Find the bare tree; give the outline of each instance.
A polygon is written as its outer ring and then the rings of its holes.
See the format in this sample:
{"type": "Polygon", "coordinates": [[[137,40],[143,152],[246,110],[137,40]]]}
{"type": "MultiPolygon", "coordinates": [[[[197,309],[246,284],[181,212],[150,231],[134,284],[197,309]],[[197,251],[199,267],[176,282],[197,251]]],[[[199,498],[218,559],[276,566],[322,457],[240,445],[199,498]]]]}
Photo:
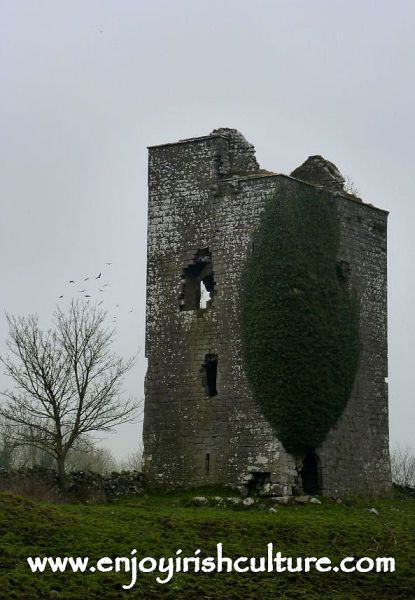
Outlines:
{"type": "Polygon", "coordinates": [[[142,467],[143,457],[143,449],[141,445],[138,448],[127,456],[126,459],[120,462],[120,468],[124,470],[133,471],[141,471],[142,467]]]}
{"type": "Polygon", "coordinates": [[[5,419],[1,419],[0,424],[0,468],[8,469],[14,467],[16,461],[16,457],[17,451],[16,444],[13,439],[12,433],[12,429],[10,423],[5,419]]]}
{"type": "Polygon", "coordinates": [[[391,464],[392,478],[393,482],[399,485],[407,487],[415,487],[415,454],[409,446],[396,446],[391,453],[391,464]]]}
{"type": "Polygon", "coordinates": [[[15,389],[2,392],[7,401],[0,409],[0,413],[12,424],[13,438],[16,442],[46,451],[56,460],[60,489],[65,490],[65,462],[70,449],[76,448],[78,442],[93,431],[111,431],[114,426],[135,420],[136,406],[132,399],[124,399],[122,383],[125,375],[133,365],[135,357],[125,360],[111,352],[114,331],[105,327],[106,312],[82,302],[72,301],[67,314],[58,308],[54,316],[54,328],[44,331],[40,329],[37,315],[19,317],[7,316],[9,331],[8,348],[11,354],[0,358],[7,374],[15,384],[15,389]]]}
{"type": "Polygon", "coordinates": [[[68,471],[92,471],[101,474],[107,474],[113,471],[117,471],[118,467],[117,462],[111,451],[107,448],[96,447],[93,442],[88,440],[83,449],[80,444],[79,447],[71,449],[68,454],[66,464],[68,471]]]}
{"type": "Polygon", "coordinates": [[[13,464],[13,468],[25,467],[30,468],[37,466],[43,468],[50,469],[54,467],[55,459],[51,454],[42,449],[20,444],[15,451],[15,455],[13,464]]]}
{"type": "Polygon", "coordinates": [[[13,469],[21,467],[31,467],[35,465],[40,466],[51,467],[53,462],[53,458],[42,450],[35,448],[22,445],[16,441],[12,422],[2,417],[0,420],[0,468],[9,469],[13,469]]]}

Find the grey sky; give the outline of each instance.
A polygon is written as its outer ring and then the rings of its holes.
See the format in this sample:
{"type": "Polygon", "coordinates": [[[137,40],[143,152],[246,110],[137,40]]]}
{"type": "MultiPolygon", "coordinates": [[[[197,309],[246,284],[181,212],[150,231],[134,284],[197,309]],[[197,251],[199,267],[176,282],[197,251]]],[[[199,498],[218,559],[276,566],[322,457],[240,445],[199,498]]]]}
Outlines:
{"type": "MultiPolygon", "coordinates": [[[[72,289],[68,281],[102,273],[111,284],[104,293],[95,291],[112,315],[118,313],[117,350],[126,356],[141,347],[138,363],[128,380],[128,391],[142,398],[145,367],[143,344],[144,335],[147,155],[146,146],[206,134],[216,127],[237,127],[255,147],[261,167],[289,173],[309,155],[321,153],[354,181],[365,201],[391,211],[389,223],[389,272],[390,418],[392,443],[415,443],[414,358],[415,321],[413,164],[414,160],[415,52],[414,48],[415,2],[316,0],[159,1],[95,0],[0,0],[0,40],[0,164],[1,176],[0,253],[1,291],[0,350],[4,350],[5,328],[4,310],[14,313],[38,312],[46,326],[61,293],[69,300],[72,289]]],[[[129,425],[104,442],[120,456],[136,448],[140,434],[138,425],[129,425]]]]}

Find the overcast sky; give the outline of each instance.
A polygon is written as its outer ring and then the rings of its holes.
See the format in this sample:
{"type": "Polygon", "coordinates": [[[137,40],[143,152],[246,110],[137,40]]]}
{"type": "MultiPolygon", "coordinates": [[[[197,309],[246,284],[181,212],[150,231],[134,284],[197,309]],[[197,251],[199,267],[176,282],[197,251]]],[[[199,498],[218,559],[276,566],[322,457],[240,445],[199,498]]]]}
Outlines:
{"type": "MultiPolygon", "coordinates": [[[[146,365],[144,356],[147,178],[147,146],[205,134],[218,127],[237,127],[256,148],[261,167],[288,174],[311,154],[322,154],[353,180],[364,200],[389,211],[389,363],[391,442],[415,445],[415,293],[414,272],[415,256],[414,145],[415,1],[319,0],[286,1],[276,0],[190,0],[1,0],[0,29],[0,184],[1,188],[0,237],[0,351],[7,335],[4,312],[25,314],[36,311],[46,327],[57,302],[65,303],[82,288],[68,283],[89,276],[88,288],[109,310],[109,324],[116,313],[117,351],[126,356],[140,350],[138,363],[128,379],[128,391],[141,399],[146,365]],[[109,285],[101,293],[92,278],[100,272],[109,285]]],[[[140,425],[127,425],[102,442],[120,457],[137,448],[141,434],[140,425]]]]}

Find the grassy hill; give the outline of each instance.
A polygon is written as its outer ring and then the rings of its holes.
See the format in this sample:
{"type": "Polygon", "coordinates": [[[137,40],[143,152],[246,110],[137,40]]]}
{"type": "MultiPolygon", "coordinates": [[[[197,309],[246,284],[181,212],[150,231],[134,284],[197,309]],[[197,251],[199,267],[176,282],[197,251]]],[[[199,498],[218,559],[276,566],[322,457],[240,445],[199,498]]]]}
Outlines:
{"type": "Polygon", "coordinates": [[[276,513],[254,508],[191,506],[189,500],[194,494],[151,496],[134,499],[125,499],[106,504],[50,504],[7,494],[0,494],[0,599],[72,599],[76,600],[134,598],[149,600],[157,598],[194,599],[241,599],[350,600],[415,599],[415,499],[401,494],[390,500],[368,501],[358,500],[340,504],[325,499],[321,505],[291,505],[278,507],[276,513]],[[180,548],[190,557],[198,547],[204,556],[213,555],[219,542],[223,544],[225,554],[232,557],[265,555],[267,543],[273,542],[275,552],[279,550],[286,556],[327,556],[336,562],[347,556],[363,557],[393,556],[396,560],[396,571],[392,573],[343,574],[339,573],[246,573],[176,574],[170,583],[162,585],[155,581],[157,574],[138,575],[136,586],[127,592],[121,586],[130,582],[129,573],[31,573],[26,561],[26,556],[89,556],[91,561],[102,557],[131,556],[131,550],[137,549],[137,556],[170,557],[180,548]],[[368,512],[370,507],[376,507],[378,514],[368,512]]]}

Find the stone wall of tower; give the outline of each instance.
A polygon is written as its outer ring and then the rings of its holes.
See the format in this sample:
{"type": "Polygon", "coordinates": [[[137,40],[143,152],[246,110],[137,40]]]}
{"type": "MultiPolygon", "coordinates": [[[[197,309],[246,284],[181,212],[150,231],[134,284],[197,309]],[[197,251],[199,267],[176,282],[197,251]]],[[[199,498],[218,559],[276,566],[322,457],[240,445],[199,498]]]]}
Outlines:
{"type": "MultiPolygon", "coordinates": [[[[240,278],[247,256],[252,250],[252,239],[266,200],[271,193],[280,194],[309,185],[291,177],[261,172],[255,159],[252,146],[235,130],[216,130],[210,136],[149,148],[149,193],[146,352],[148,360],[144,429],[145,471],[150,483],[168,488],[193,485],[246,482],[253,472],[269,473],[278,493],[290,493],[299,483],[299,463],[287,454],[255,402],[244,372],[239,329],[240,278]],[[200,249],[211,253],[215,286],[211,304],[206,309],[180,310],[182,274],[200,249]],[[209,398],[202,381],[202,365],[207,354],[218,356],[217,395],[209,398]]],[[[355,388],[344,414],[319,450],[325,493],[357,493],[370,484],[375,491],[389,483],[386,371],[387,363],[386,336],[386,214],[333,191],[341,226],[340,259],[348,262],[353,280],[361,295],[362,352],[355,388]]]]}
{"type": "Polygon", "coordinates": [[[326,493],[333,495],[377,493],[387,490],[391,484],[389,450],[387,328],[387,213],[371,206],[338,196],[336,200],[341,232],[339,254],[339,259],[347,262],[351,268],[351,280],[360,300],[360,353],[359,366],[352,394],[344,412],[335,426],[329,433],[319,452],[321,460],[323,485],[326,493]]]}

